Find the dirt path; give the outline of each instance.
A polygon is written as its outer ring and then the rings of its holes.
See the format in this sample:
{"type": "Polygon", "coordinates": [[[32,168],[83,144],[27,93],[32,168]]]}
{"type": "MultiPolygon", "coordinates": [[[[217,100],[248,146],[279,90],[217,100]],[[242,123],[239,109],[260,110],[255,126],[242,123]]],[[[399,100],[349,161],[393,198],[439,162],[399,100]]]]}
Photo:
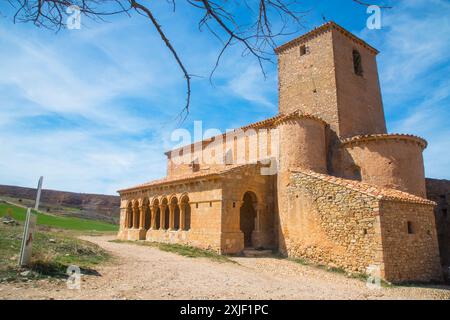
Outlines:
{"type": "Polygon", "coordinates": [[[0,298],[5,299],[179,299],[450,299],[450,287],[419,288],[407,287],[386,288],[375,290],[368,289],[364,282],[314,268],[297,264],[287,260],[271,258],[233,258],[238,264],[215,262],[205,259],[183,257],[172,253],[163,252],[154,248],[132,244],[108,242],[114,237],[84,237],[83,239],[96,243],[116,256],[114,263],[107,264],[98,268],[99,276],[82,276],[81,290],[68,290],[64,281],[59,282],[43,280],[37,282],[0,284],[0,298]]]}

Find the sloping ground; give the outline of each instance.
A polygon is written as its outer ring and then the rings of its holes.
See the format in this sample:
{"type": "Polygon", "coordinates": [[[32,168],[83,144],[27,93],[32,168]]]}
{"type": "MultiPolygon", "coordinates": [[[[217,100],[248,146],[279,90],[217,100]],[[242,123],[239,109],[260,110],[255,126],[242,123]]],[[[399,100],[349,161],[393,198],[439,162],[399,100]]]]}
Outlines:
{"type": "Polygon", "coordinates": [[[450,287],[399,287],[370,290],[362,280],[350,279],[345,276],[298,264],[289,260],[273,258],[232,258],[239,264],[229,263],[220,263],[201,258],[194,259],[166,252],[150,247],[127,243],[108,242],[114,237],[101,237],[84,237],[82,238],[97,244],[116,256],[113,263],[108,263],[96,269],[100,274],[99,276],[83,276],[81,290],[68,290],[64,282],[51,282],[44,280],[34,283],[0,283],[0,298],[5,299],[210,299],[450,299],[450,287]]]}
{"type": "MultiPolygon", "coordinates": [[[[118,225],[105,222],[79,218],[75,217],[66,217],[47,214],[39,212],[37,215],[37,224],[40,226],[62,229],[84,231],[118,231],[118,225]]],[[[15,206],[5,203],[0,203],[0,217],[9,216],[17,221],[25,222],[26,214],[26,208],[15,206]]]]}
{"type": "MultiPolygon", "coordinates": [[[[61,215],[73,216],[88,219],[101,220],[111,222],[118,222],[119,216],[120,198],[117,196],[93,194],[77,193],[42,189],[40,211],[61,215]]],[[[0,185],[0,198],[4,200],[23,205],[33,207],[36,196],[36,189],[14,186],[0,185]]]]}

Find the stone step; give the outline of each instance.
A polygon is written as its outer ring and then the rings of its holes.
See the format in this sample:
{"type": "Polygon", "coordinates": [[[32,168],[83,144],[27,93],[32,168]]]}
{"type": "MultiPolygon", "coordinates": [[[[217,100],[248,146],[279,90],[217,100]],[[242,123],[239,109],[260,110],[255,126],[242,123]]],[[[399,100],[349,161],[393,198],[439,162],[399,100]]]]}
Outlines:
{"type": "Polygon", "coordinates": [[[270,256],[273,254],[272,250],[264,249],[257,249],[251,248],[247,248],[243,250],[243,255],[246,257],[265,257],[270,256]]]}

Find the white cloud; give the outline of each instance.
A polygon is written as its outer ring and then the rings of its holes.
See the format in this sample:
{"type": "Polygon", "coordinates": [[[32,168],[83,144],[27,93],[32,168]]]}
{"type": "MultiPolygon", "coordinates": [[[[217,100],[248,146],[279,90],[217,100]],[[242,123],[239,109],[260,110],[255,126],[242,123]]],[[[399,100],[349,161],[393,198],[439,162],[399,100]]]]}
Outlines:
{"type": "Polygon", "coordinates": [[[362,33],[362,37],[375,45],[381,52],[379,57],[380,75],[386,113],[388,120],[388,126],[391,132],[410,133],[424,137],[430,143],[424,154],[426,175],[450,179],[449,160],[448,156],[450,136],[447,120],[450,116],[450,82],[448,78],[450,58],[450,21],[444,12],[450,12],[450,3],[442,0],[404,0],[398,2],[393,9],[383,11],[383,27],[381,31],[372,31],[365,29],[362,33]]]}
{"type": "Polygon", "coordinates": [[[242,66],[241,70],[238,65],[236,69],[241,71],[227,82],[225,89],[226,90],[242,99],[270,108],[276,108],[274,102],[270,100],[269,94],[273,92],[276,87],[276,77],[272,74],[268,74],[267,80],[264,78],[260,68],[254,64],[247,66],[242,66]]]}

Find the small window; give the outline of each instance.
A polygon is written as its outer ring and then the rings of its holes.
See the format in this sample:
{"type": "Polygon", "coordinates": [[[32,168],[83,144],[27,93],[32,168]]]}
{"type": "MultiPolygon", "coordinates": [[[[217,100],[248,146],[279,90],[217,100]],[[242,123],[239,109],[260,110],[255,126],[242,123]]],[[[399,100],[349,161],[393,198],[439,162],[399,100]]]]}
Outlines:
{"type": "Polygon", "coordinates": [[[212,207],[212,202],[209,203],[210,207],[212,207]]]}
{"type": "Polygon", "coordinates": [[[237,207],[236,206],[236,204],[237,203],[233,202],[233,208],[237,207]]]}
{"type": "Polygon", "coordinates": [[[197,204],[196,202],[196,208],[200,207],[199,206],[198,202],[197,204]]]}
{"type": "Polygon", "coordinates": [[[308,53],[308,49],[307,49],[306,45],[302,45],[301,47],[300,45],[300,56],[306,55],[308,53]]]}
{"type": "Polygon", "coordinates": [[[408,220],[407,225],[408,234],[414,234],[414,232],[413,225],[411,221],[409,221],[408,220]]]}
{"type": "Polygon", "coordinates": [[[192,172],[196,172],[200,171],[200,165],[198,159],[194,159],[196,160],[192,161],[190,167],[191,165],[192,171],[192,172]]]}
{"type": "Polygon", "coordinates": [[[363,76],[362,60],[361,55],[358,50],[353,50],[353,59],[354,73],[359,76],[363,76]]]}

